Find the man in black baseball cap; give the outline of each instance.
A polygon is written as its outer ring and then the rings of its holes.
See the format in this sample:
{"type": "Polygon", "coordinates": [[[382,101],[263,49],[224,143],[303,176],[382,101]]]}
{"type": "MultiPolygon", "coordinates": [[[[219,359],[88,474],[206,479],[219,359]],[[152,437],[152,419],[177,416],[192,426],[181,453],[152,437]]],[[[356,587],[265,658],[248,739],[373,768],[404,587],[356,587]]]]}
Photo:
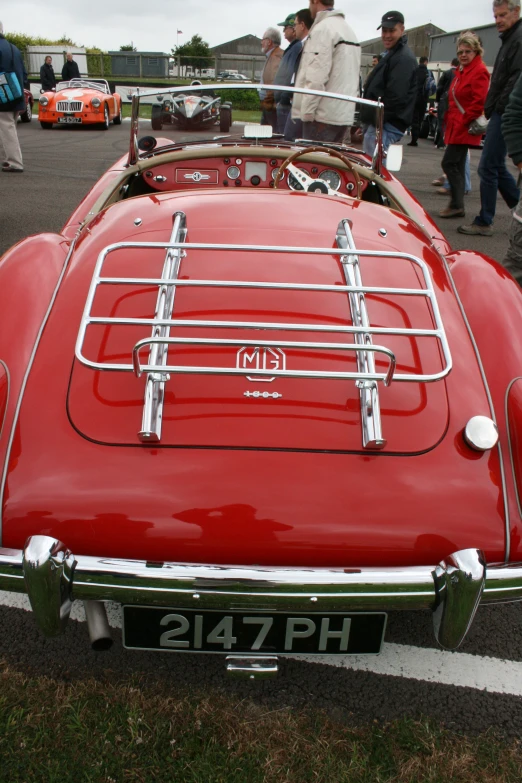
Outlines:
{"type": "MultiPolygon", "coordinates": [[[[383,146],[385,155],[389,145],[400,142],[407,128],[411,125],[417,90],[417,60],[407,43],[403,14],[397,11],[389,11],[383,15],[380,26],[382,44],[385,51],[379,62],[370,74],[365,85],[364,98],[373,101],[382,100],[384,107],[383,146]]],[[[360,119],[365,127],[363,146],[364,152],[373,157],[376,140],[375,113],[372,108],[362,105],[360,112],[360,119]]]]}
{"type": "Polygon", "coordinates": [[[386,28],[390,29],[395,27],[398,24],[404,25],[405,23],[403,14],[397,11],[390,11],[383,15],[381,23],[377,29],[386,28]]]}

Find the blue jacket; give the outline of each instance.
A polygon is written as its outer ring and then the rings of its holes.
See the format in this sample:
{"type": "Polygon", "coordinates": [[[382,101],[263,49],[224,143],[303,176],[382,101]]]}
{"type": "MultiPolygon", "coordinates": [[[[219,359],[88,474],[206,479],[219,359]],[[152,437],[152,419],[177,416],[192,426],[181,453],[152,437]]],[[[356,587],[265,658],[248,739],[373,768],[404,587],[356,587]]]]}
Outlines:
{"type": "MultiPolygon", "coordinates": [[[[302,48],[302,43],[295,39],[287,48],[284,53],[279,67],[275,77],[273,83],[277,85],[282,85],[291,86],[293,77],[296,71],[296,63],[301,52],[302,48]]],[[[274,96],[276,104],[281,104],[289,106],[292,102],[293,93],[284,91],[275,91],[274,96]]]]}
{"type": "MultiPolygon", "coordinates": [[[[21,53],[16,46],[10,44],[6,39],[4,35],[0,34],[0,71],[5,72],[15,72],[22,88],[27,84],[27,77],[21,53]]],[[[25,111],[25,98],[22,96],[21,100],[14,106],[6,107],[0,104],[0,112],[25,111]]]]}

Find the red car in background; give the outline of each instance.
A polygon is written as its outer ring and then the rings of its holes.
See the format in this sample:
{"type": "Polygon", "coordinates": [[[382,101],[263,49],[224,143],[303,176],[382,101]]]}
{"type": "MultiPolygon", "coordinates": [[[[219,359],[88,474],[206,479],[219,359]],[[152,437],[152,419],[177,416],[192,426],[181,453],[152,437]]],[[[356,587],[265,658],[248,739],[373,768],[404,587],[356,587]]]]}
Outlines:
{"type": "Polygon", "coordinates": [[[19,117],[22,122],[26,123],[31,122],[33,114],[34,99],[31,92],[24,88],[24,98],[25,96],[26,107],[24,111],[19,113],[19,117]]]}
{"type": "MultiPolygon", "coordinates": [[[[461,644],[480,605],[522,599],[522,290],[502,267],[479,252],[454,251],[432,218],[394,175],[402,148],[391,146],[384,167],[380,141],[371,159],[353,146],[273,138],[271,126],[248,125],[236,135],[187,141],[138,135],[139,97],[134,95],[128,153],[113,164],[75,210],[60,233],[28,237],[0,258],[0,590],[27,593],[39,627],[50,636],[62,632],[74,600],[84,601],[92,646],[102,649],[111,643],[104,601],[121,605],[124,645],[132,649],[226,654],[230,672],[255,676],[276,672],[278,654],[344,655],[380,652],[388,610],[432,610],[435,639],[450,650],[461,644]]],[[[183,87],[145,93],[147,98],[175,99],[183,87]]],[[[364,101],[381,115],[383,105],[364,101]]]]}

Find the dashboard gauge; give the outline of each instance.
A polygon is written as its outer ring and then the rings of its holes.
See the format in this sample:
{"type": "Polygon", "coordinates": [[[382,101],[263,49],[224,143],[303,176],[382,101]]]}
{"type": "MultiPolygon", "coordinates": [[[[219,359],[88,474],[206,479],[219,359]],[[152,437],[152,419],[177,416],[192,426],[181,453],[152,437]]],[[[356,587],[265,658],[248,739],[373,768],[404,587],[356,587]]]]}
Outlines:
{"type": "MultiPolygon", "coordinates": [[[[278,170],[279,172],[279,167],[277,167],[273,169],[271,173],[272,180],[275,180],[277,176],[278,170]]],[[[285,174],[284,171],[280,181],[283,181],[285,177],[285,174]]]]}
{"type": "Polygon", "coordinates": [[[303,191],[304,187],[298,179],[290,172],[289,173],[288,180],[288,184],[291,190],[298,191],[303,191]]]}
{"type": "Polygon", "coordinates": [[[235,180],[239,178],[241,173],[239,168],[233,165],[228,167],[227,172],[227,177],[233,180],[235,180]]]}
{"type": "Polygon", "coordinates": [[[333,170],[324,170],[319,174],[318,178],[327,183],[330,189],[336,191],[340,189],[341,183],[341,176],[337,171],[333,170]]]}

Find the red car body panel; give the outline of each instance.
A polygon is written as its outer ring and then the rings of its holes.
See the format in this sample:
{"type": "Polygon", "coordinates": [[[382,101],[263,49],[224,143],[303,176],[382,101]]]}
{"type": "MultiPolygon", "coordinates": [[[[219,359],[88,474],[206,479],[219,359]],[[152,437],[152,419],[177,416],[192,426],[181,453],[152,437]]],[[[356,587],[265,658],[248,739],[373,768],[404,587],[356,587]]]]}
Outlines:
{"type": "MultiPolygon", "coordinates": [[[[503,560],[506,549],[506,515],[499,452],[477,453],[465,444],[462,433],[469,418],[491,412],[476,353],[445,267],[434,246],[408,217],[372,204],[327,197],[246,190],[158,195],[116,203],[93,221],[79,242],[42,335],[23,398],[10,457],[3,503],[3,546],[20,547],[35,532],[57,537],[74,550],[110,557],[221,563],[348,567],[433,564],[451,552],[470,547],[482,547],[489,562],[503,560]],[[352,219],[355,243],[371,248],[404,248],[428,263],[455,363],[448,378],[433,384],[393,384],[383,392],[383,428],[389,444],[380,454],[362,451],[354,382],[322,380],[323,393],[309,382],[294,396],[290,379],[277,380],[289,402],[283,409],[263,400],[244,399],[245,379],[176,378],[167,385],[165,439],[156,448],[138,443],[144,384],[130,375],[117,379],[117,392],[110,391],[100,373],[82,368],[74,358],[75,339],[97,256],[106,245],[122,241],[168,241],[174,211],[185,210],[190,241],[274,244],[332,245],[340,218],[352,219]],[[378,239],[377,228],[386,228],[387,240],[378,239]]],[[[242,279],[342,282],[337,258],[294,257],[253,255],[248,271],[241,268],[241,254],[220,255],[194,251],[181,267],[181,278],[192,275],[242,279]]],[[[312,318],[346,318],[341,299],[337,305],[299,291],[290,307],[276,299],[271,311],[255,291],[242,301],[230,295],[195,295],[179,290],[173,316],[241,319],[248,312],[252,319],[282,318],[284,309],[297,322],[312,310],[312,318]]],[[[395,311],[386,302],[372,301],[377,319],[394,317],[399,324],[413,316],[429,326],[429,311],[410,301],[395,311]]],[[[93,352],[128,353],[129,337],[119,338],[107,332],[86,345],[93,352]]],[[[440,355],[417,340],[409,355],[421,366],[440,369],[440,355]]],[[[393,271],[395,285],[411,284],[414,276],[410,263],[402,260],[391,270],[380,262],[380,279],[393,271]]],[[[125,254],[130,274],[144,261],[143,250],[125,254]]],[[[139,309],[147,310],[155,296],[138,289],[139,309]]],[[[95,188],[67,227],[87,211],[99,191],[95,188]]],[[[377,276],[377,262],[365,261],[369,280],[377,276]]],[[[103,306],[126,308],[114,295],[103,306]]],[[[515,538],[521,518],[512,518],[511,539],[515,538]]],[[[8,404],[8,418],[18,394],[14,388],[8,404]]],[[[511,486],[510,511],[517,507],[511,486]]],[[[106,175],[105,185],[117,172],[116,167],[106,175]]],[[[6,353],[0,336],[1,357],[6,353]]]]}
{"type": "Polygon", "coordinates": [[[521,518],[522,496],[522,437],[521,386],[522,366],[517,358],[522,355],[522,292],[519,286],[503,267],[485,256],[470,252],[455,252],[448,257],[451,267],[451,272],[476,341],[491,395],[500,432],[506,485],[506,503],[509,511],[510,527],[509,551],[511,561],[522,558],[522,522],[521,518]],[[506,417],[509,410],[509,423],[506,417]]]}

